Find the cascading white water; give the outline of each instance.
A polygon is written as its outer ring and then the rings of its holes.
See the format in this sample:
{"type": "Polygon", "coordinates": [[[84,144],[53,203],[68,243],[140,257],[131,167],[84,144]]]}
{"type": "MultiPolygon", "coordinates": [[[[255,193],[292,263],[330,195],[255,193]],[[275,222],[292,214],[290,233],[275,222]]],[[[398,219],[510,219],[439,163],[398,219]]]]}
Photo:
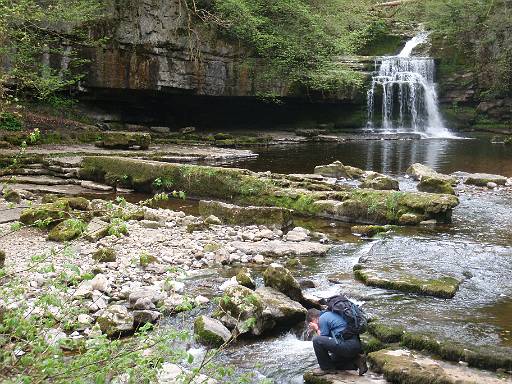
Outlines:
{"type": "Polygon", "coordinates": [[[379,128],[387,132],[410,131],[432,137],[452,137],[451,133],[445,127],[438,108],[436,87],[434,81],[435,64],[433,59],[426,57],[411,57],[412,52],[415,47],[427,41],[428,33],[423,32],[408,41],[402,51],[396,56],[385,56],[376,61],[376,74],[372,79],[372,83],[367,96],[368,118],[367,126],[372,129],[379,128]],[[382,94],[382,116],[381,127],[375,126],[374,121],[375,98],[380,90],[382,94]]]}

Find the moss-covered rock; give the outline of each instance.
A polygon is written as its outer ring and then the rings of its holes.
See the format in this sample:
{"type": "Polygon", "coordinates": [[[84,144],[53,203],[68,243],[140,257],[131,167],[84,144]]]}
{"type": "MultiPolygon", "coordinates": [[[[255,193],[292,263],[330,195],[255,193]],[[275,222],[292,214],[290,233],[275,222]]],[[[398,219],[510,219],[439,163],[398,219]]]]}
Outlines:
{"type": "Polygon", "coordinates": [[[231,325],[237,328],[237,332],[241,334],[250,332],[255,335],[261,335],[265,330],[262,317],[264,306],[260,296],[250,289],[239,285],[229,286],[225,291],[224,295],[221,299],[219,305],[220,310],[217,314],[218,319],[228,326],[231,325]]]}
{"type": "Polygon", "coordinates": [[[354,234],[359,235],[365,237],[372,237],[380,233],[388,232],[387,231],[391,228],[388,226],[366,225],[360,225],[356,226],[352,226],[350,231],[354,234]]]}
{"type": "Polygon", "coordinates": [[[134,327],[134,319],[133,315],[128,311],[126,307],[119,305],[111,305],[105,309],[101,315],[97,318],[97,322],[101,329],[101,331],[109,336],[115,336],[127,333],[132,331],[134,327]]]}
{"type": "Polygon", "coordinates": [[[426,176],[428,177],[423,177],[417,186],[417,189],[422,192],[434,193],[445,194],[450,194],[455,195],[455,191],[450,181],[442,178],[434,177],[426,176]]]}
{"type": "Polygon", "coordinates": [[[231,332],[218,320],[210,318],[206,316],[198,316],[194,322],[194,332],[199,342],[211,346],[215,347],[219,347],[231,339],[231,332]]]}
{"type": "Polygon", "coordinates": [[[444,298],[453,298],[458,289],[461,282],[455,278],[447,276],[431,279],[421,279],[403,272],[397,272],[393,275],[389,277],[382,276],[378,271],[364,268],[360,265],[354,266],[354,277],[366,285],[386,289],[396,290],[404,292],[414,293],[444,298]]]}
{"type": "Polygon", "coordinates": [[[5,189],[4,189],[2,193],[3,197],[7,202],[16,203],[18,203],[17,204],[21,202],[21,196],[19,192],[13,189],[7,188],[5,189]]]}
{"type": "Polygon", "coordinates": [[[32,225],[38,222],[44,222],[50,224],[61,221],[70,216],[69,215],[70,207],[66,204],[53,203],[51,204],[45,204],[29,208],[23,210],[20,216],[20,222],[26,225],[32,225]]]}
{"type": "Polygon", "coordinates": [[[464,179],[464,183],[468,185],[472,185],[484,187],[489,183],[494,183],[498,185],[505,185],[507,181],[506,177],[499,175],[488,174],[482,173],[475,173],[477,174],[472,174],[468,176],[464,179]]]}
{"type": "Polygon", "coordinates": [[[338,178],[351,178],[349,171],[346,169],[344,164],[339,161],[336,161],[328,165],[315,166],[314,173],[321,175],[325,177],[338,178]]]}
{"type": "Polygon", "coordinates": [[[237,273],[236,278],[237,282],[241,285],[250,289],[254,290],[256,287],[254,280],[248,270],[242,270],[241,271],[237,273]]]}
{"type": "Polygon", "coordinates": [[[99,262],[115,262],[116,260],[116,253],[114,249],[106,247],[103,247],[94,252],[92,256],[93,259],[99,262]]]}
{"type": "Polygon", "coordinates": [[[300,302],[304,300],[302,291],[298,282],[293,276],[288,269],[281,265],[276,263],[273,263],[264,271],[263,276],[265,286],[273,288],[289,297],[293,300],[300,302]]]}
{"type": "Polygon", "coordinates": [[[101,147],[107,148],[118,149],[129,149],[134,147],[138,147],[141,149],[148,149],[151,143],[151,136],[149,133],[133,132],[126,132],[115,131],[111,132],[102,132],[102,139],[95,144],[101,147]]]}
{"type": "Polygon", "coordinates": [[[452,185],[455,185],[457,183],[457,179],[453,177],[443,174],[437,172],[431,168],[427,166],[420,163],[414,163],[406,170],[406,174],[415,180],[421,181],[424,178],[434,178],[443,180],[448,182],[452,185]]]}
{"type": "Polygon", "coordinates": [[[390,325],[385,324],[380,321],[371,321],[368,325],[368,332],[383,343],[393,343],[401,341],[402,337],[404,333],[404,328],[400,326],[396,326],[390,325]]]}
{"type": "Polygon", "coordinates": [[[53,241],[61,242],[68,241],[78,238],[84,231],[87,227],[86,223],[79,219],[67,219],[51,229],[48,235],[48,240],[53,241]]]}
{"type": "Polygon", "coordinates": [[[201,200],[199,203],[199,212],[204,218],[212,215],[220,219],[222,223],[232,225],[256,225],[275,226],[281,229],[290,227],[293,222],[292,215],[292,211],[288,209],[276,207],[257,207],[253,206],[243,207],[216,201],[209,201],[201,200]]]}
{"type": "Polygon", "coordinates": [[[368,333],[363,333],[365,334],[360,335],[361,343],[363,350],[366,354],[386,348],[388,345],[382,342],[382,341],[368,333]]]}
{"type": "Polygon", "coordinates": [[[146,267],[153,263],[157,262],[157,258],[154,256],[146,252],[142,252],[139,256],[139,265],[143,267],[146,267]]]}
{"type": "Polygon", "coordinates": [[[399,184],[398,180],[392,178],[387,176],[376,173],[369,173],[360,184],[360,188],[366,188],[378,190],[394,190],[399,191],[399,184]]]}
{"type": "Polygon", "coordinates": [[[164,178],[172,183],[173,189],[185,191],[189,196],[215,198],[223,200],[230,200],[243,204],[288,208],[301,214],[322,216],[342,221],[357,222],[367,224],[396,224],[403,214],[409,213],[421,216],[422,220],[435,219],[439,222],[450,222],[452,209],[460,203],[455,196],[434,194],[360,189],[337,190],[333,187],[327,191],[313,191],[306,189],[297,189],[279,186],[274,175],[260,175],[247,170],[165,163],[135,159],[97,156],[84,158],[81,170],[82,177],[98,181],[116,183],[121,179],[128,186],[140,191],[150,191],[155,178],[164,178]]]}

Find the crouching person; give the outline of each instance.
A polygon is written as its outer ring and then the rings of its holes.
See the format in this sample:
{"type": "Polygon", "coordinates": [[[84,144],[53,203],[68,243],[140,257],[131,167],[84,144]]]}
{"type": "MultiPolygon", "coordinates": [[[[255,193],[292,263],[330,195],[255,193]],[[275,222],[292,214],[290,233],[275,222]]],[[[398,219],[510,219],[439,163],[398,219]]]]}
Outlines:
{"type": "Polygon", "coordinates": [[[359,375],[363,375],[368,370],[358,334],[343,338],[347,325],[346,319],[341,315],[337,313],[329,311],[320,311],[316,309],[309,309],[307,315],[307,322],[311,333],[316,335],[312,340],[314,349],[320,368],[313,371],[313,375],[320,376],[335,373],[339,370],[358,370],[359,375]]]}

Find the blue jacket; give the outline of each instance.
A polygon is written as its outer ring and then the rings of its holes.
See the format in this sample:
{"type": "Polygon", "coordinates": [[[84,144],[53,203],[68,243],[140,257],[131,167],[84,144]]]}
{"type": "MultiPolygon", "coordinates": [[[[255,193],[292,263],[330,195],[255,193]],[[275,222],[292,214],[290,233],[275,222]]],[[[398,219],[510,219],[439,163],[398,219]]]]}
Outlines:
{"type": "Polygon", "coordinates": [[[319,318],[319,323],[320,335],[323,336],[333,337],[333,335],[338,335],[342,333],[347,327],[347,323],[345,319],[340,315],[334,312],[324,311],[319,318]]]}

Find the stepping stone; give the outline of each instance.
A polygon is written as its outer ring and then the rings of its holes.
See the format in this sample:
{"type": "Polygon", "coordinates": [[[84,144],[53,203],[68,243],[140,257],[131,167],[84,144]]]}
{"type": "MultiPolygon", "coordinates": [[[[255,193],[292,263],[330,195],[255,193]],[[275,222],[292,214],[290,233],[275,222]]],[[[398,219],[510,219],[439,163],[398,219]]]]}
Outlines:
{"type": "MultiPolygon", "coordinates": [[[[22,183],[40,185],[45,185],[49,186],[70,184],[70,181],[65,179],[49,176],[15,176],[16,183],[22,183]]],[[[0,180],[4,181],[5,180],[11,180],[11,177],[2,177],[0,180]]]]}
{"type": "Polygon", "coordinates": [[[363,376],[359,376],[356,371],[340,371],[335,374],[331,374],[323,376],[314,376],[311,370],[304,374],[304,380],[305,384],[382,384],[389,383],[380,376],[370,372],[363,376]]]}
{"type": "Polygon", "coordinates": [[[459,384],[460,383],[497,384],[512,383],[510,376],[498,377],[496,373],[470,368],[460,364],[452,363],[434,359],[430,356],[404,349],[398,349],[392,350],[386,349],[368,354],[368,359],[373,370],[383,374],[386,379],[394,383],[420,384],[427,383],[459,384]]]}
{"type": "Polygon", "coordinates": [[[471,174],[466,177],[463,184],[471,185],[482,186],[487,186],[488,183],[494,183],[498,185],[505,185],[507,182],[507,178],[503,176],[499,175],[480,173],[471,174]]]}

